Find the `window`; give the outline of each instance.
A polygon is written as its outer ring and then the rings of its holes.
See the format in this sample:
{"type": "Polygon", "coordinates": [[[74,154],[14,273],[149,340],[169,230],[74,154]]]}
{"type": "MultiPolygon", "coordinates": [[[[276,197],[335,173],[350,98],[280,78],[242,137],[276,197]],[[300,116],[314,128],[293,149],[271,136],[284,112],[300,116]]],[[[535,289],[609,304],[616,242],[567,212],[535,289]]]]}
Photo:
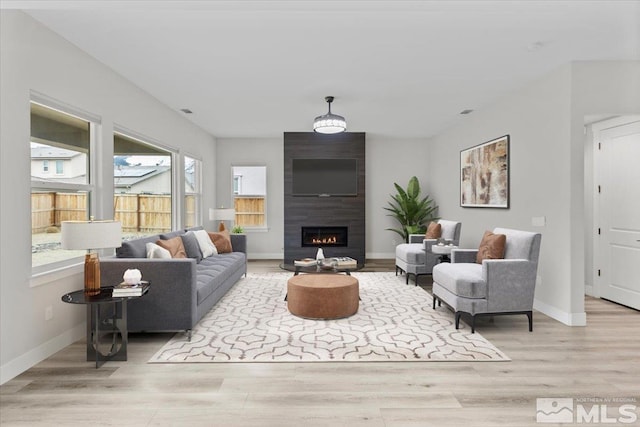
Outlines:
{"type": "Polygon", "coordinates": [[[235,220],[235,224],[244,228],[263,228],[267,227],[266,214],[266,166],[232,166],[233,182],[233,190],[234,206],[236,213],[235,220]]]}
{"type": "Polygon", "coordinates": [[[201,161],[185,155],[184,160],[184,178],[185,182],[184,203],[184,213],[185,211],[184,224],[185,227],[192,227],[201,224],[201,183],[201,161]]]}
{"type": "Polygon", "coordinates": [[[31,219],[32,241],[32,273],[39,273],[70,264],[72,259],[83,255],[85,251],[62,250],[60,228],[62,220],[88,220],[91,203],[92,180],[90,174],[90,156],[93,136],[96,122],[81,118],[50,106],[34,101],[31,105],[30,119],[31,123],[30,149],[31,165],[31,219]],[[49,176],[49,163],[54,161],[56,169],[56,176],[49,176]]]}
{"type": "Polygon", "coordinates": [[[124,241],[136,237],[171,231],[173,227],[173,189],[172,152],[142,139],[121,133],[114,133],[114,156],[113,160],[114,174],[114,217],[121,222],[124,241]]]}

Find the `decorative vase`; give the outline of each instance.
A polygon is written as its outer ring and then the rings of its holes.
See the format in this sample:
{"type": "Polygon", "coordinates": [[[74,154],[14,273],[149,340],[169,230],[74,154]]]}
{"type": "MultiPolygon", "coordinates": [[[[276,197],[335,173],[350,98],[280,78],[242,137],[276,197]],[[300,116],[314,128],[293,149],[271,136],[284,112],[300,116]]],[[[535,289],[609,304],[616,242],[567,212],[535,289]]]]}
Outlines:
{"type": "Polygon", "coordinates": [[[137,269],[127,269],[124,274],[123,277],[124,282],[130,285],[134,285],[140,283],[142,276],[141,272],[137,269]]]}
{"type": "Polygon", "coordinates": [[[322,248],[318,248],[316,256],[316,260],[319,263],[325,258],[324,255],[322,248]]]}

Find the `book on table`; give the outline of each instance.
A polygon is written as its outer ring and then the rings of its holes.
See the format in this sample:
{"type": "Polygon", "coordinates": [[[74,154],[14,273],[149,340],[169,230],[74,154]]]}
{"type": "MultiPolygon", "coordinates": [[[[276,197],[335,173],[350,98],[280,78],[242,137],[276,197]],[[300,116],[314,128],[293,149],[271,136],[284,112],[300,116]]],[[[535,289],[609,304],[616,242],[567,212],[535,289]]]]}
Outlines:
{"type": "Polygon", "coordinates": [[[112,293],[112,297],[141,296],[148,291],[150,284],[148,281],[142,281],[137,284],[128,284],[124,282],[114,286],[112,293]]]}
{"type": "Polygon", "coordinates": [[[357,267],[357,261],[354,259],[350,257],[337,257],[333,259],[335,259],[338,267],[346,268],[353,267],[353,268],[357,267]]]}
{"type": "Polygon", "coordinates": [[[317,260],[313,258],[303,258],[305,259],[298,260],[294,260],[294,265],[296,266],[307,267],[317,265],[317,260]]]}

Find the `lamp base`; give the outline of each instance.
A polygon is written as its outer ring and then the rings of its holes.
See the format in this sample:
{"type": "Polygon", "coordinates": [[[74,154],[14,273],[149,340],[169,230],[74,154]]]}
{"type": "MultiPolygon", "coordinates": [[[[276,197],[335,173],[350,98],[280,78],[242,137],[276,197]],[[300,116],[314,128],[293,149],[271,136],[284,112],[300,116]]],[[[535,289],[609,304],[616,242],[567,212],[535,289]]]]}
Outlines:
{"type": "Polygon", "coordinates": [[[84,292],[86,296],[94,296],[100,294],[100,269],[99,258],[97,253],[90,253],[85,255],[84,274],[84,292]]]}
{"type": "Polygon", "coordinates": [[[222,232],[226,230],[226,228],[224,222],[225,221],[220,221],[218,229],[219,232],[222,232]]]}

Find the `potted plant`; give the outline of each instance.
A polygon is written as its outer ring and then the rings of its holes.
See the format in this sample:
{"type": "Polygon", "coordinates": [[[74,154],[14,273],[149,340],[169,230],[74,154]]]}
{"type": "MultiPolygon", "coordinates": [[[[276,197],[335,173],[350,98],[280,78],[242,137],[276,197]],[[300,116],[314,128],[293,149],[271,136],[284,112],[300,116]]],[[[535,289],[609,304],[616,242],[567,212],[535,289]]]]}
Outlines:
{"type": "Polygon", "coordinates": [[[409,181],[408,185],[406,190],[396,183],[394,185],[398,193],[391,196],[392,200],[388,202],[389,206],[383,208],[391,213],[386,216],[392,216],[400,223],[401,229],[391,228],[386,229],[398,233],[407,243],[410,234],[417,234],[425,232],[429,222],[439,219],[434,215],[438,207],[434,205],[434,201],[427,196],[421,198],[421,191],[419,181],[414,175],[409,181]]]}
{"type": "Polygon", "coordinates": [[[236,234],[240,234],[244,233],[244,230],[242,226],[236,225],[232,227],[231,233],[236,234]]]}

